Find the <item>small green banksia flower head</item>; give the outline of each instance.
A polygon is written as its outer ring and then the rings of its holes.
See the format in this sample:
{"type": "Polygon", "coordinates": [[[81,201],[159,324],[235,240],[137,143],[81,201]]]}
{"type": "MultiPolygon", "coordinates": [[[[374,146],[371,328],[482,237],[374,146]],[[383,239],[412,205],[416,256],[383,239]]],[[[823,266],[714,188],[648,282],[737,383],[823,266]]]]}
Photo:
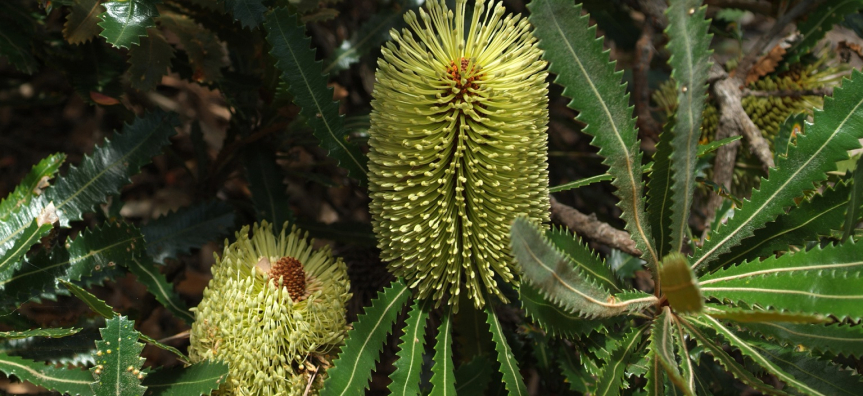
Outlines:
{"type": "Polygon", "coordinates": [[[538,223],[548,220],[547,134],[548,110],[546,65],[527,19],[517,15],[506,15],[502,3],[485,5],[483,0],[476,1],[471,20],[466,21],[466,0],[456,0],[455,10],[449,10],[440,0],[430,0],[418,16],[410,10],[405,18],[411,29],[390,32],[394,41],[387,43],[378,62],[371,114],[369,178],[373,224],[384,259],[395,276],[404,277],[421,298],[429,297],[455,305],[463,291],[476,307],[483,307],[485,293],[501,296],[494,274],[506,282],[516,282],[516,267],[509,251],[509,228],[515,216],[524,215],[538,223]]]}
{"type": "Polygon", "coordinates": [[[204,292],[203,300],[195,310],[195,320],[191,332],[190,358],[194,362],[210,359],[225,361],[230,367],[228,378],[216,394],[222,395],[302,395],[310,383],[313,395],[319,390],[325,375],[322,368],[329,364],[325,354],[342,342],[347,329],[345,305],[350,297],[346,267],[342,259],[334,259],[327,248],[314,250],[310,241],[295,228],[289,234],[283,229],[279,235],[275,235],[270,224],[255,225],[250,238],[248,225],[236,234],[237,240],[225,248],[221,259],[216,254],[216,262],[212,268],[213,278],[204,292]]]}

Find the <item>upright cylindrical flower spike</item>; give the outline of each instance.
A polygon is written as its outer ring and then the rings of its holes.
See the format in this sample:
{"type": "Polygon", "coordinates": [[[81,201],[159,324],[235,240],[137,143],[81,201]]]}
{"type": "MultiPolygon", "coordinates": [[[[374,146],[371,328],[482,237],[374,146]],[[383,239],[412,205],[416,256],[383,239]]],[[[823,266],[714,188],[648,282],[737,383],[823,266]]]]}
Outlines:
{"type": "Polygon", "coordinates": [[[228,378],[216,394],[223,395],[302,395],[311,380],[312,395],[316,393],[326,375],[322,369],[329,364],[326,354],[333,347],[341,344],[347,329],[345,305],[350,297],[346,267],[342,260],[333,258],[327,248],[314,250],[310,241],[296,229],[275,235],[271,226],[265,222],[260,226],[255,225],[251,238],[248,225],[236,234],[236,242],[226,246],[223,254],[212,267],[213,278],[204,292],[204,298],[195,311],[195,320],[191,332],[190,358],[194,362],[209,359],[224,361],[230,365],[228,378]]]}
{"type": "Polygon", "coordinates": [[[546,64],[527,19],[517,15],[506,15],[502,3],[492,3],[487,10],[483,0],[477,0],[470,22],[465,20],[466,0],[457,0],[454,12],[438,0],[430,0],[418,16],[410,10],[405,18],[411,28],[390,32],[394,41],[387,43],[378,62],[371,114],[369,178],[373,223],[384,258],[395,275],[404,277],[420,296],[456,304],[462,288],[477,307],[483,306],[486,292],[502,297],[493,274],[497,273],[504,282],[516,282],[516,268],[509,252],[509,227],[515,216],[524,215],[537,222],[548,221],[547,135],[548,111],[546,64]]]}

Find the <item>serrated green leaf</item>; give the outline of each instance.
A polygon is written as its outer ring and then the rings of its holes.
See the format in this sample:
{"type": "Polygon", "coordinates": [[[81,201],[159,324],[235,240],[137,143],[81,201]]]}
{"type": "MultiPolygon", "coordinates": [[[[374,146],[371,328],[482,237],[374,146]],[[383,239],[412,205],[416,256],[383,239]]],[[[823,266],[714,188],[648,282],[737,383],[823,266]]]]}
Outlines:
{"type": "Polygon", "coordinates": [[[396,354],[397,359],[393,364],[395,369],[390,375],[391,383],[387,386],[390,393],[396,395],[420,395],[420,375],[422,368],[425,338],[425,328],[429,314],[430,302],[426,300],[414,300],[405,322],[404,333],[400,339],[399,350],[396,354]]]}
{"type": "MultiPolygon", "coordinates": [[[[99,338],[99,332],[94,328],[85,328],[84,330],[69,336],[58,338],[34,337],[16,340],[0,340],[0,354],[14,355],[22,358],[39,362],[47,362],[53,364],[81,366],[87,366],[95,363],[95,346],[94,341],[99,338]]],[[[104,320],[100,316],[98,320],[104,320]]]]}
{"type": "Polygon", "coordinates": [[[485,356],[475,356],[472,360],[459,366],[455,371],[456,385],[455,393],[466,395],[483,395],[488,387],[493,371],[493,364],[485,356]]]}
{"type": "Polygon", "coordinates": [[[37,329],[18,331],[8,331],[0,332],[0,339],[21,339],[31,337],[42,337],[57,338],[69,336],[77,333],[82,330],[79,328],[46,328],[42,329],[37,329]]]}
{"type": "Polygon", "coordinates": [[[706,6],[701,6],[701,0],[672,0],[666,12],[669,22],[666,34],[670,37],[667,47],[671,54],[669,62],[672,67],[671,77],[676,82],[677,100],[678,104],[673,129],[671,160],[671,186],[672,194],[670,243],[672,251],[680,251],[685,242],[695,183],[698,142],[701,135],[702,116],[704,104],[707,97],[707,75],[711,64],[709,47],[712,37],[708,32],[711,22],[705,19],[706,6]]]}
{"type": "Polygon", "coordinates": [[[27,29],[22,29],[24,24],[29,25],[30,18],[25,22],[19,23],[11,18],[19,16],[17,15],[10,15],[8,11],[16,11],[21,12],[19,3],[5,2],[0,7],[0,45],[0,56],[5,57],[11,65],[20,72],[28,74],[32,74],[38,70],[39,64],[33,54],[32,45],[33,34],[32,33],[33,28],[27,25],[27,29]]]}
{"type": "Polygon", "coordinates": [[[632,355],[640,344],[645,327],[633,327],[620,342],[616,343],[611,352],[611,356],[607,363],[601,368],[601,372],[597,376],[596,389],[593,394],[598,396],[619,395],[622,387],[625,371],[632,355]]]}
{"type": "Polygon", "coordinates": [[[159,302],[174,315],[190,325],[194,322],[194,316],[189,312],[188,308],[173,289],[173,285],[168,283],[168,281],[155,264],[147,255],[142,257],[133,257],[128,262],[128,267],[131,272],[137,276],[139,282],[145,285],[150,293],[154,295],[159,302]]]}
{"type": "Polygon", "coordinates": [[[706,304],[704,313],[714,318],[720,319],[731,320],[739,323],[762,322],[810,323],[828,323],[832,321],[829,317],[819,314],[803,313],[788,311],[761,310],[753,308],[743,308],[731,307],[726,305],[710,304],[706,304]]]}
{"type": "Polygon", "coordinates": [[[741,135],[729,137],[724,139],[711,141],[706,144],[699,144],[698,149],[697,156],[700,158],[717,150],[722,147],[734,142],[743,139],[741,135]]]}
{"type": "Polygon", "coordinates": [[[133,45],[139,45],[141,36],[147,36],[147,29],[155,26],[153,18],[160,16],[156,6],[149,0],[121,0],[102,3],[106,11],[100,15],[102,21],[97,25],[104,29],[100,34],[109,43],[118,48],[129,48],[133,45]]]}
{"type": "Polygon", "coordinates": [[[208,395],[226,380],[228,372],[228,363],[206,360],[187,367],[179,367],[161,368],[147,375],[141,384],[148,388],[147,396],[173,396],[208,395]]]}
{"type": "Polygon", "coordinates": [[[521,375],[519,371],[518,362],[514,359],[511,348],[508,343],[496,314],[490,304],[486,304],[484,310],[487,316],[486,322],[489,326],[490,330],[497,354],[497,360],[499,364],[499,371],[502,375],[504,384],[510,395],[519,396],[527,396],[528,392],[521,375]]]}
{"type": "Polygon", "coordinates": [[[0,371],[9,376],[13,375],[22,380],[56,391],[73,395],[91,395],[90,385],[93,381],[92,376],[86,370],[59,368],[50,365],[0,353],[0,371]]]}
{"type": "Polygon", "coordinates": [[[761,323],[737,323],[737,325],[753,333],[777,342],[784,346],[801,351],[814,351],[820,353],[858,357],[863,356],[863,328],[859,325],[834,324],[771,323],[766,321],[761,323]]]}
{"type": "Polygon", "coordinates": [[[575,181],[552,187],[549,190],[551,193],[563,191],[580,188],[591,184],[603,181],[609,181],[614,179],[610,174],[605,174],[593,176],[586,178],[580,179],[575,181]]]}
{"type": "Polygon", "coordinates": [[[26,264],[10,278],[0,282],[0,288],[4,289],[0,294],[4,303],[16,307],[31,299],[40,298],[55,299],[57,288],[56,280],[61,279],[76,283],[91,276],[102,277],[116,273],[116,267],[123,265],[134,256],[143,253],[143,237],[138,229],[126,223],[107,223],[100,227],[85,230],[73,239],[69,238],[63,246],[58,246],[53,249],[50,255],[41,253],[27,259],[26,264]]]}
{"type": "Polygon", "coordinates": [[[0,203],[0,223],[4,222],[11,214],[20,208],[29,204],[32,199],[42,194],[45,189],[49,187],[48,181],[55,175],[66,158],[65,154],[57,153],[59,154],[53,154],[43,159],[37,164],[33,166],[31,170],[9,195],[4,198],[0,203]]]}
{"type": "Polygon", "coordinates": [[[671,207],[673,203],[671,196],[672,175],[671,166],[673,130],[674,118],[668,121],[659,137],[656,147],[652,169],[647,186],[647,214],[658,253],[662,258],[671,251],[671,207]]]}
{"type": "Polygon", "coordinates": [[[817,374],[823,376],[817,376],[814,370],[818,365],[812,365],[812,358],[796,356],[793,362],[789,360],[790,351],[779,352],[777,347],[771,347],[761,343],[754,343],[752,338],[736,333],[715,319],[708,316],[702,316],[698,320],[692,319],[703,326],[709,326],[743,354],[768,371],[787,385],[807,394],[814,395],[846,394],[850,395],[858,393],[855,391],[851,392],[847,389],[848,379],[840,375],[831,375],[829,379],[824,376],[824,367],[829,367],[822,361],[817,374]],[[804,364],[807,369],[802,369],[798,364],[804,364]]]}
{"type": "Polygon", "coordinates": [[[190,364],[189,358],[177,349],[173,347],[164,344],[142,333],[138,332],[139,340],[143,341],[158,348],[162,349],[171,353],[175,355],[179,360],[185,364],[190,364]]]}
{"type": "Polygon", "coordinates": [[[86,304],[95,312],[105,318],[108,319],[114,318],[117,314],[109,305],[81,287],[63,279],[59,279],[58,282],[64,286],[74,295],[86,304]]]}
{"type": "Polygon", "coordinates": [[[794,42],[786,52],[787,54],[784,61],[785,65],[790,65],[799,62],[801,57],[810,51],[832,28],[834,24],[840,23],[844,19],[846,15],[854,13],[863,7],[863,1],[859,0],[839,0],[828,2],[821,4],[797,26],[800,34],[800,39],[794,42]]]}
{"type": "Polygon", "coordinates": [[[558,364],[564,377],[569,384],[569,390],[580,392],[583,394],[588,392],[588,384],[593,382],[593,380],[586,371],[581,366],[578,362],[579,358],[575,356],[573,352],[567,348],[563,348],[561,359],[558,359],[558,364]]]}
{"type": "Polygon", "coordinates": [[[563,253],[567,255],[572,262],[577,265],[579,270],[582,275],[589,278],[602,288],[611,292],[617,292],[621,291],[615,276],[610,267],[603,262],[588,246],[581,241],[579,237],[569,232],[566,228],[558,227],[553,227],[545,232],[545,236],[558,249],[563,253]]]}
{"type": "Polygon", "coordinates": [[[267,7],[263,5],[262,0],[225,0],[225,9],[231,13],[235,19],[239,21],[244,28],[255,28],[264,21],[264,14],[267,10],[267,7]]]}
{"type": "Polygon", "coordinates": [[[753,388],[767,394],[786,395],[786,393],[769,386],[759,379],[747,369],[741,365],[720,346],[713,341],[717,339],[716,332],[709,327],[703,328],[696,327],[705,325],[690,318],[683,317],[679,322],[686,330],[686,333],[692,337],[696,342],[708,352],[730,373],[736,378],[753,388]]]}
{"type": "Polygon", "coordinates": [[[655,318],[651,331],[648,348],[653,353],[652,356],[661,365],[671,382],[686,395],[695,395],[687,380],[681,375],[675,353],[676,335],[676,330],[673,315],[669,307],[665,306],[659,316],[655,318]]]}
{"type": "Polygon", "coordinates": [[[535,287],[527,283],[523,283],[519,289],[519,299],[526,314],[545,331],[555,336],[567,338],[579,338],[590,334],[595,331],[606,331],[606,326],[614,323],[607,319],[603,320],[595,319],[583,319],[577,314],[569,313],[557,305],[545,299],[535,287]]]}
{"type": "Polygon", "coordinates": [[[129,82],[132,87],[140,91],[149,91],[155,89],[158,84],[162,81],[162,77],[166,75],[174,57],[174,49],[166,40],[159,30],[153,28],[149,28],[145,37],[141,38],[140,45],[132,47],[129,51],[129,57],[128,61],[129,65],[129,82]]]}
{"type": "Polygon", "coordinates": [[[319,139],[321,147],[325,149],[331,157],[337,160],[340,166],[348,170],[348,175],[354,178],[364,185],[366,184],[365,164],[367,160],[356,145],[348,141],[343,126],[343,119],[339,114],[338,104],[333,101],[332,90],[327,87],[325,78],[321,73],[321,63],[314,60],[315,50],[309,48],[310,39],[305,33],[305,26],[299,22],[297,16],[291,13],[285,8],[278,8],[267,14],[264,26],[268,33],[267,40],[272,46],[271,55],[277,60],[276,67],[282,72],[282,76],[289,84],[289,90],[294,97],[294,101],[301,109],[301,115],[305,116],[309,124],[314,130],[314,135],[319,139]]]}
{"type": "MultiPolygon", "coordinates": [[[[166,28],[176,35],[188,57],[192,67],[192,79],[198,82],[209,81],[217,81],[222,78],[221,68],[225,66],[226,50],[218,40],[218,35],[202,26],[186,15],[165,11],[160,17],[160,23],[162,27],[166,28]]],[[[206,3],[213,3],[211,0],[206,3]]]]}
{"type": "Polygon", "coordinates": [[[659,360],[657,352],[651,349],[648,349],[648,370],[645,374],[646,384],[644,388],[649,396],[666,396],[665,392],[666,372],[659,360]]]}
{"type": "Polygon", "coordinates": [[[391,29],[397,29],[402,23],[404,13],[413,7],[391,7],[378,12],[373,15],[361,25],[351,38],[343,41],[338,45],[331,56],[327,61],[327,66],[323,69],[323,73],[338,72],[348,69],[351,64],[358,62],[365,53],[377,48],[391,37],[389,33],[391,29]]]}
{"type": "Polygon", "coordinates": [[[294,222],[294,216],[291,210],[285,184],[283,182],[284,177],[277,166],[275,151],[263,143],[250,146],[243,154],[243,163],[256,212],[258,221],[266,220],[272,224],[280,226],[286,222],[294,222]]]}
{"type": "Polygon", "coordinates": [[[860,380],[860,376],[852,370],[841,368],[830,361],[819,359],[809,354],[796,351],[767,343],[750,341],[754,349],[777,366],[801,382],[825,395],[858,395],[863,384],[860,380]]]}
{"type": "MultiPolygon", "coordinates": [[[[14,273],[22,267],[24,255],[43,237],[49,233],[53,228],[53,220],[45,224],[45,218],[40,215],[43,219],[37,218],[33,219],[28,226],[24,227],[17,239],[0,247],[0,284],[4,284],[9,282],[14,277],[14,273]]],[[[56,219],[52,204],[45,208],[48,213],[56,219]]]]}
{"type": "Polygon", "coordinates": [[[863,155],[860,155],[856,163],[855,169],[853,173],[853,181],[844,220],[843,232],[841,240],[843,242],[847,241],[857,227],[857,225],[863,212],[863,155]]]}
{"type": "Polygon", "coordinates": [[[104,12],[104,7],[102,7],[99,0],[74,0],[66,19],[63,29],[63,35],[67,42],[74,45],[83,43],[89,41],[98,34],[100,29],[97,23],[101,20],[98,16],[104,12]]]}
{"type": "Polygon", "coordinates": [[[432,396],[454,396],[456,393],[455,385],[454,368],[452,353],[452,314],[451,309],[448,305],[444,310],[435,340],[434,351],[434,364],[432,367],[432,376],[430,380],[432,387],[430,394],[432,396]]]}
{"type": "Polygon", "coordinates": [[[790,246],[804,247],[808,241],[815,241],[821,236],[827,236],[841,224],[848,203],[850,189],[848,184],[839,182],[833,188],[827,187],[821,194],[817,194],[801,202],[798,207],[794,207],[786,214],[781,215],[761,229],[755,231],[752,238],[745,239],[727,253],[720,256],[715,267],[724,267],[745,261],[751,261],[774,255],[776,251],[788,251],[790,246]]]}
{"type": "Polygon", "coordinates": [[[181,254],[189,253],[191,249],[197,248],[211,241],[216,241],[227,236],[233,230],[235,215],[232,207],[224,202],[213,200],[180,209],[151,221],[141,229],[147,243],[147,252],[155,263],[164,263],[164,259],[175,258],[181,254]]]}
{"type": "Polygon", "coordinates": [[[787,157],[789,146],[796,142],[796,136],[804,133],[805,120],[809,116],[805,113],[791,114],[780,126],[777,136],[774,140],[774,162],[780,157],[787,157]]]}
{"type": "Polygon", "coordinates": [[[655,303],[656,297],[642,293],[641,297],[632,297],[625,300],[611,294],[594,283],[592,279],[585,277],[581,265],[575,264],[564,254],[552,246],[538,229],[524,218],[516,218],[511,229],[511,241],[513,254],[524,270],[524,276],[527,281],[536,286],[546,299],[586,318],[606,318],[624,314],[655,303]]]}
{"type": "Polygon", "coordinates": [[[829,245],[823,248],[816,248],[762,261],[749,262],[704,276],[700,281],[702,294],[706,297],[757,304],[762,307],[835,316],[841,320],[849,317],[856,320],[863,317],[863,290],[860,276],[863,263],[860,258],[860,246],[849,240],[844,244],[837,246],[829,245]]]}
{"type": "Polygon", "coordinates": [[[387,335],[410,296],[410,290],[402,279],[398,279],[382,290],[363,314],[359,315],[357,321],[353,325],[353,329],[348,332],[346,341],[338,356],[333,362],[333,367],[327,371],[328,377],[324,383],[324,387],[321,392],[321,396],[340,395],[362,395],[371,377],[371,373],[382,349],[387,335]]]}
{"type": "Polygon", "coordinates": [[[852,73],[852,80],[846,80],[841,88],[835,88],[833,97],[824,98],[824,110],[814,110],[814,124],[807,127],[804,135],[797,136],[797,147],[790,148],[787,159],[778,158],[777,169],[771,170],[769,179],[762,179],[760,190],[754,190],[749,201],[730,218],[727,225],[714,230],[702,248],[698,249],[692,264],[697,273],[705,273],[716,266],[710,264],[745,238],[752,236],[754,231],[784,212],[786,207],[794,205],[794,199],[802,195],[805,190],[811,189],[814,183],[826,179],[828,171],[834,170],[836,162],[848,158],[847,151],[860,147],[859,139],[863,137],[863,74],[855,69],[852,73]]]}
{"type": "Polygon", "coordinates": [[[143,395],[147,388],[141,385],[141,380],[137,377],[145,359],[139,356],[145,345],[138,343],[138,331],[134,329],[134,322],[123,316],[118,315],[107,320],[104,328],[100,329],[102,340],[96,341],[97,353],[97,365],[90,369],[96,381],[90,386],[96,396],[138,396],[143,395]]]}
{"type": "Polygon", "coordinates": [[[605,157],[603,163],[609,167],[609,172],[614,178],[613,185],[618,189],[615,193],[620,199],[618,205],[622,210],[622,217],[627,223],[627,229],[651,266],[656,264],[660,258],[653,244],[653,240],[644,209],[641,172],[641,157],[633,113],[625,87],[621,82],[622,72],[614,72],[614,63],[609,61],[608,53],[603,51],[602,40],[596,38],[596,27],[588,27],[589,15],[581,15],[581,8],[566,0],[536,0],[527,5],[531,12],[530,20],[535,27],[535,34],[540,39],[539,46],[546,51],[543,58],[550,62],[549,71],[558,75],[555,81],[565,87],[563,95],[573,99],[568,105],[579,112],[577,119],[587,124],[583,131],[595,137],[590,143],[600,148],[599,154],[605,157]]]}

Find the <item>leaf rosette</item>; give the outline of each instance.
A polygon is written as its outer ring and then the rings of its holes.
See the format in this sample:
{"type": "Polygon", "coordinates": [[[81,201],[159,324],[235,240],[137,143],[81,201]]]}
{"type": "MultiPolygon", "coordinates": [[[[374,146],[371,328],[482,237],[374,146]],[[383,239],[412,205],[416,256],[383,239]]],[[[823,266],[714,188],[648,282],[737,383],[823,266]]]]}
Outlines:
{"type": "Polygon", "coordinates": [[[384,260],[395,275],[403,277],[420,296],[455,305],[463,290],[478,308],[484,306],[486,293],[503,298],[498,288],[495,273],[505,282],[516,283],[516,269],[509,248],[509,227],[515,217],[522,214],[535,224],[548,220],[547,122],[548,124],[546,66],[528,20],[518,15],[506,15],[502,4],[477,1],[469,21],[466,15],[466,1],[458,0],[453,11],[437,0],[430,1],[418,14],[411,11],[404,17],[411,28],[390,32],[394,41],[387,43],[378,62],[370,132],[369,173],[372,219],[384,260]]]}
{"type": "Polygon", "coordinates": [[[314,250],[311,242],[295,228],[288,234],[284,228],[279,235],[275,235],[270,224],[255,225],[251,238],[248,225],[236,234],[237,241],[227,246],[212,268],[213,278],[205,290],[202,302],[195,310],[196,319],[191,331],[190,359],[194,362],[210,359],[230,363],[229,377],[218,391],[219,395],[271,394],[302,395],[309,384],[316,395],[325,377],[323,370],[329,363],[326,353],[341,343],[348,328],[345,317],[345,305],[350,297],[346,266],[342,260],[333,257],[328,248],[314,250]]]}

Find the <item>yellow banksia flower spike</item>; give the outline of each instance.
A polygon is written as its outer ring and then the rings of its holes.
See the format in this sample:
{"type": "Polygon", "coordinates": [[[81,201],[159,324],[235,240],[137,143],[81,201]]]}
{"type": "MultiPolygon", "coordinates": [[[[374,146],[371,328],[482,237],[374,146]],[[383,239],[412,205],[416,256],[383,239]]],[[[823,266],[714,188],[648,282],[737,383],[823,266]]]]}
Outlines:
{"type": "Polygon", "coordinates": [[[195,320],[191,332],[190,359],[194,362],[210,359],[227,362],[230,366],[228,378],[215,394],[222,395],[303,395],[311,380],[311,393],[316,395],[325,376],[324,368],[330,363],[326,355],[333,347],[340,345],[348,328],[345,317],[347,301],[350,297],[346,266],[342,260],[334,258],[327,248],[314,250],[311,242],[295,228],[288,234],[284,229],[277,236],[270,225],[265,222],[259,226],[255,225],[251,237],[247,226],[237,233],[235,242],[226,246],[221,258],[216,255],[216,262],[212,268],[213,278],[204,292],[203,300],[195,310],[195,320]]]}
{"type": "Polygon", "coordinates": [[[509,252],[509,228],[515,216],[524,215],[538,223],[549,220],[547,155],[548,93],[546,65],[526,17],[506,14],[502,3],[476,1],[471,20],[466,21],[466,0],[457,0],[453,11],[440,0],[430,0],[418,15],[410,10],[404,18],[411,28],[391,32],[392,40],[381,51],[373,95],[369,147],[369,186],[374,229],[385,261],[396,276],[404,277],[421,298],[430,297],[456,306],[463,291],[476,307],[483,307],[485,293],[502,297],[494,274],[505,282],[517,283],[516,267],[509,252]]]}

